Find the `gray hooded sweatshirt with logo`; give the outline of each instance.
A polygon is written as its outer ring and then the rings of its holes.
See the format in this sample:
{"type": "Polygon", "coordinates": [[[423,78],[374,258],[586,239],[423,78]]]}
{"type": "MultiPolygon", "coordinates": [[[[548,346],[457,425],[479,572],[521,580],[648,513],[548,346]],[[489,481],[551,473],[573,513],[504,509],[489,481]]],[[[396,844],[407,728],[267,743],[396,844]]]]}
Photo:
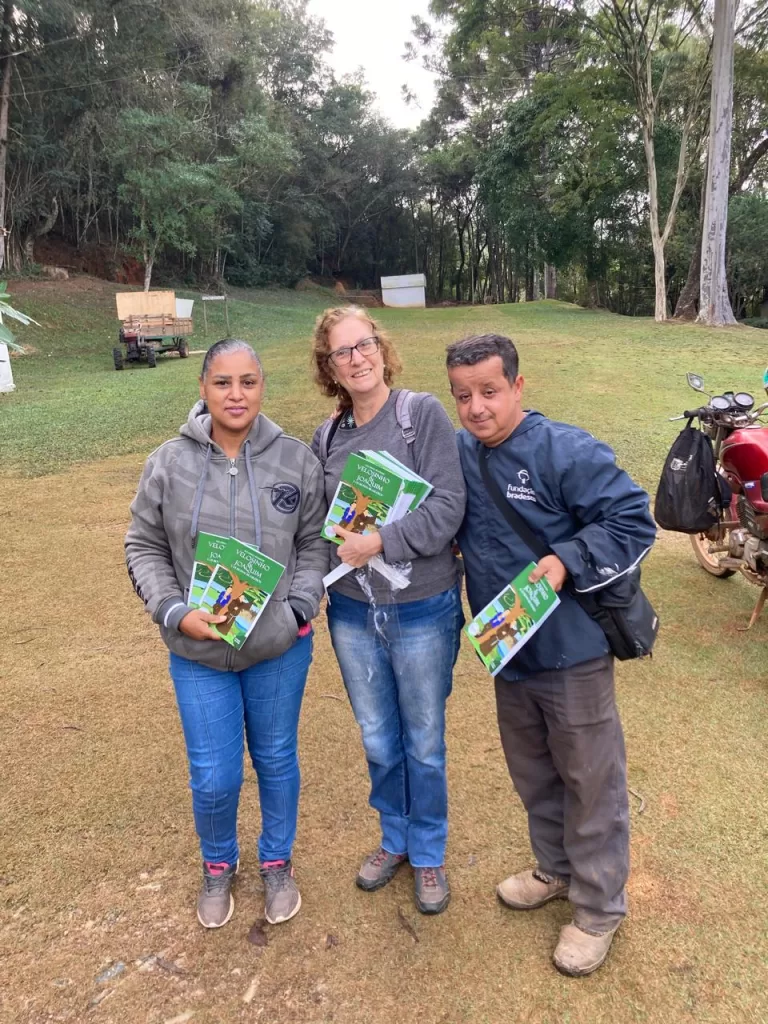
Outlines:
{"type": "Polygon", "coordinates": [[[135,589],[171,652],[217,669],[237,671],[284,653],[296,639],[298,628],[295,611],[307,622],[317,615],[323,590],[322,577],[329,570],[329,545],[320,534],[327,508],[322,467],[307,445],[287,435],[262,413],[258,416],[236,459],[232,460],[210,439],[211,419],[202,400],[193,407],[179,437],[164,443],[148,457],[131,510],[132,521],[125,539],[127,568],[135,589]],[[190,609],[187,600],[197,536],[200,531],[239,538],[287,567],[263,615],[239,652],[223,641],[196,641],[179,632],[179,624],[190,609]]]}

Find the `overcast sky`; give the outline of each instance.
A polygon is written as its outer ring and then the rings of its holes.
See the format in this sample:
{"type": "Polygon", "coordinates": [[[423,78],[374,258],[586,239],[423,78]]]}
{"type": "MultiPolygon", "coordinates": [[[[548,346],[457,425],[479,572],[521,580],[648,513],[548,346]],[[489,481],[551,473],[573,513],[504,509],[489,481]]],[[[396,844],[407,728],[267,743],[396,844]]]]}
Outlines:
{"type": "Polygon", "coordinates": [[[429,0],[341,0],[310,0],[308,7],[309,13],[323,18],[335,39],[335,48],[328,58],[338,74],[350,73],[362,67],[369,87],[377,96],[377,104],[382,113],[398,127],[413,127],[429,113],[434,95],[433,76],[415,63],[402,60],[406,41],[411,38],[411,16],[417,14],[427,19],[429,0]],[[401,97],[401,87],[405,83],[418,97],[419,107],[405,104],[401,97]]]}

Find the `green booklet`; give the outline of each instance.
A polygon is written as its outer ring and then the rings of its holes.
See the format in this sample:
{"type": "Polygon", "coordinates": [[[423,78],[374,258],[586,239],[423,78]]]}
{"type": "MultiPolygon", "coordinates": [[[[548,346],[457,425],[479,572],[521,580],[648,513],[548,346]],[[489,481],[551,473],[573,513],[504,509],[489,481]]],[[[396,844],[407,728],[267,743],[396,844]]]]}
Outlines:
{"type": "Polygon", "coordinates": [[[210,627],[232,646],[239,650],[251,633],[279,582],[285,567],[252,547],[230,537],[201,600],[200,608],[212,615],[226,615],[226,621],[210,627]]]}
{"type": "Polygon", "coordinates": [[[415,510],[433,490],[433,486],[427,481],[387,452],[379,452],[364,450],[363,455],[368,459],[378,463],[399,475],[402,480],[402,487],[400,496],[391,514],[389,521],[395,521],[403,517],[407,512],[415,510]]]}
{"type": "Polygon", "coordinates": [[[219,563],[230,538],[218,535],[201,532],[198,536],[189,589],[187,604],[194,609],[199,608],[205,591],[219,563]]]}
{"type": "Polygon", "coordinates": [[[531,563],[489,603],[464,629],[480,659],[492,675],[496,675],[537,631],[561,602],[545,577],[533,585],[528,578],[535,568],[535,563],[531,563]]]}
{"type": "Polygon", "coordinates": [[[378,529],[388,521],[392,510],[400,496],[403,484],[402,477],[392,470],[359,454],[353,453],[348,456],[321,532],[325,539],[341,544],[343,539],[331,532],[332,527],[339,525],[352,532],[363,534],[378,529]]]}

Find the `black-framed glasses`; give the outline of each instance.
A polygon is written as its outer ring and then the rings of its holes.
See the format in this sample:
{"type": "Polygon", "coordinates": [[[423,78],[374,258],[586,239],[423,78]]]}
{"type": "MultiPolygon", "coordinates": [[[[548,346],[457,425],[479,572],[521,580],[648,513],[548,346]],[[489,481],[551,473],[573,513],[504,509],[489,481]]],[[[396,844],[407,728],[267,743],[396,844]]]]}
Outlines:
{"type": "Polygon", "coordinates": [[[339,366],[346,365],[351,361],[353,352],[356,351],[362,356],[367,356],[371,355],[378,350],[380,343],[379,339],[374,336],[363,339],[353,346],[340,348],[331,353],[327,356],[327,360],[334,365],[339,366]]]}

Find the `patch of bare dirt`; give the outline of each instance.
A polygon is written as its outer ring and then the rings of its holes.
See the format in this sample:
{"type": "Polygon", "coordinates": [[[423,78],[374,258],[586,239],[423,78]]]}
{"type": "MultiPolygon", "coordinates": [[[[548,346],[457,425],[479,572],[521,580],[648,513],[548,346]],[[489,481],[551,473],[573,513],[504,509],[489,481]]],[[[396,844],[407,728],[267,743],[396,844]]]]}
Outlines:
{"type": "MultiPolygon", "coordinates": [[[[531,863],[524,813],[509,781],[499,746],[491,684],[474,658],[464,651],[457,667],[448,725],[451,832],[447,865],[453,888],[451,908],[434,920],[416,913],[407,869],[380,893],[364,894],[353,885],[359,860],[379,840],[360,743],[321,616],[301,723],[302,800],[295,860],[303,901],[301,913],[285,926],[262,926],[266,944],[247,940],[264,913],[255,845],[259,827],[258,789],[248,767],[241,802],[242,869],[236,885],[236,914],[227,928],[208,933],[198,926],[194,910],[199,874],[183,742],[167,667],[167,652],[127,582],[121,544],[142,459],[126,458],[85,466],[57,476],[2,481],[3,546],[0,550],[0,600],[7,614],[0,650],[3,857],[0,869],[0,1019],[6,1024],[230,1024],[388,1024],[399,1020],[424,1024],[476,1024],[512,1020],[536,1024],[688,1020],[693,998],[700,1018],[726,1024],[761,1019],[766,997],[759,980],[760,921],[756,906],[749,913],[739,864],[721,866],[719,894],[728,911],[703,936],[698,891],[710,868],[703,856],[698,878],[676,872],[674,843],[666,847],[663,823],[673,815],[671,799],[657,819],[652,804],[635,839],[630,914],[600,975],[579,984],[559,976],[549,962],[560,928],[570,918],[567,903],[554,903],[532,914],[517,914],[497,904],[495,882],[531,863]]],[[[664,720],[648,721],[648,701],[624,723],[636,762],[646,747],[667,740],[664,720]]],[[[633,692],[646,685],[638,673],[633,692]]]]}

